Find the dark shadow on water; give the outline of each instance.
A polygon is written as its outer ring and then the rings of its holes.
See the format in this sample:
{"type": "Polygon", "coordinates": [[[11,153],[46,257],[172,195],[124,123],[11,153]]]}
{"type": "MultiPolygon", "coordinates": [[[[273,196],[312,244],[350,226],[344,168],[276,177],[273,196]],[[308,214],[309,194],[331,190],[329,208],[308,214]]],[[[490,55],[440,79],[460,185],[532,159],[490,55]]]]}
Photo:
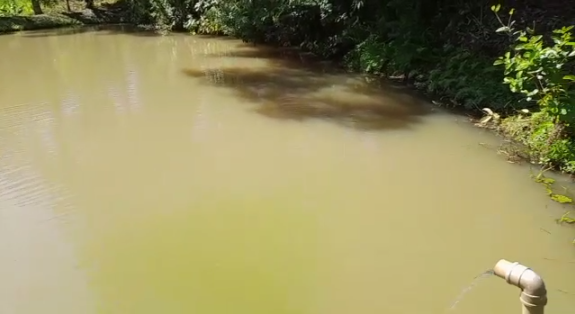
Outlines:
{"type": "MultiPolygon", "coordinates": [[[[221,54],[203,55],[199,58],[208,64],[212,57],[217,65],[219,58],[228,59],[226,63],[234,62],[238,66],[224,67],[216,65],[210,69],[189,68],[181,70],[186,76],[200,81],[206,85],[232,91],[239,97],[255,105],[254,112],[263,116],[279,120],[306,121],[312,119],[320,119],[348,127],[365,130],[388,130],[408,128],[422,121],[423,116],[432,113],[431,107],[422,99],[400,85],[394,85],[377,81],[369,83],[361,76],[349,74],[328,62],[323,62],[311,54],[288,48],[280,49],[238,43],[233,50],[224,50],[221,54]]],[[[127,34],[137,36],[150,37],[165,36],[160,33],[128,25],[92,25],[49,30],[23,32],[22,37],[38,37],[92,33],[99,35],[127,34]]],[[[193,36],[200,41],[235,40],[231,38],[215,36],[193,36]]],[[[172,34],[171,36],[191,36],[187,34],[172,34]]]]}
{"type": "Polygon", "coordinates": [[[206,70],[186,69],[181,70],[186,76],[199,80],[204,84],[233,91],[236,95],[256,105],[254,112],[272,119],[304,121],[311,119],[320,119],[356,129],[365,130],[385,130],[404,129],[422,121],[422,117],[432,113],[431,107],[423,99],[396,85],[392,85],[379,81],[368,83],[363,76],[349,74],[326,62],[320,62],[312,55],[300,53],[293,49],[271,49],[244,45],[244,48],[220,56],[212,55],[207,58],[247,58],[265,60],[268,65],[262,67],[250,66],[215,68],[206,70]]]}
{"type": "Polygon", "coordinates": [[[70,27],[31,31],[26,31],[22,33],[23,37],[35,38],[40,37],[49,37],[71,35],[76,35],[84,33],[93,33],[97,35],[125,34],[143,37],[158,37],[163,35],[157,32],[144,28],[126,24],[108,24],[104,25],[86,25],[70,27]]]}
{"type": "Polygon", "coordinates": [[[200,39],[204,39],[223,40],[230,40],[234,41],[238,39],[233,37],[221,35],[192,35],[195,37],[200,39]]]}

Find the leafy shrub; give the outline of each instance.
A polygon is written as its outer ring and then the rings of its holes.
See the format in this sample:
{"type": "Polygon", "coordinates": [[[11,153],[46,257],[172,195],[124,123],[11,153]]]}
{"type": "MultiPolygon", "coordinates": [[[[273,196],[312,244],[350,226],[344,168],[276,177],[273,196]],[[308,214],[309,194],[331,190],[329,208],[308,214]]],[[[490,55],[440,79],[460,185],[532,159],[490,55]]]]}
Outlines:
{"type": "Polygon", "coordinates": [[[479,109],[485,106],[501,111],[509,111],[517,100],[501,82],[503,77],[499,71],[492,65],[489,59],[485,58],[464,50],[446,48],[444,51],[444,56],[429,73],[427,90],[431,92],[448,96],[467,109],[479,109]]]}
{"type": "Polygon", "coordinates": [[[0,16],[17,15],[29,15],[33,13],[31,1],[27,0],[0,0],[0,16]]]}
{"type": "Polygon", "coordinates": [[[384,73],[386,65],[392,57],[389,45],[383,42],[376,36],[371,36],[359,44],[345,56],[344,61],[347,67],[353,70],[376,74],[380,74],[384,73]]]}
{"type": "Polygon", "coordinates": [[[492,8],[501,24],[498,32],[506,33],[513,41],[512,49],[496,60],[494,65],[504,66],[504,82],[512,92],[521,95],[525,102],[536,104],[537,112],[527,116],[522,115],[508,119],[504,121],[504,129],[531,149],[533,157],[541,164],[556,164],[563,170],[571,172],[575,171],[575,145],[573,141],[575,126],[575,95],[572,84],[575,79],[575,75],[570,74],[570,65],[575,58],[575,43],[571,32],[573,26],[560,28],[553,31],[549,44],[545,41],[542,35],[536,35],[533,29],[515,30],[512,18],[514,10],[509,11],[509,20],[504,24],[497,14],[501,8],[498,4],[492,8]]]}

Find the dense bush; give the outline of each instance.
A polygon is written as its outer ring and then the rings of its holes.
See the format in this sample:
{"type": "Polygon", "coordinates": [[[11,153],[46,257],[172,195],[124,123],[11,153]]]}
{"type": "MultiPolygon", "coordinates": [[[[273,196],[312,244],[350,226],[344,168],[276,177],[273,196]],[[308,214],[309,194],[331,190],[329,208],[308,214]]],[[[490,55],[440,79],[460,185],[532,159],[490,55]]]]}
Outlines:
{"type": "Polygon", "coordinates": [[[13,0],[0,0],[0,16],[17,15],[27,15],[33,13],[31,1],[13,0]]]}
{"type": "MultiPolygon", "coordinates": [[[[514,116],[504,120],[503,129],[532,150],[532,155],[540,164],[555,164],[565,171],[575,173],[575,90],[573,86],[574,79],[572,62],[575,58],[575,43],[571,32],[573,26],[553,30],[547,43],[543,35],[538,35],[533,29],[515,30],[513,16],[515,10],[510,10],[508,22],[505,23],[497,16],[502,26],[496,31],[507,34],[514,42],[510,50],[503,56],[496,60],[494,64],[504,66],[504,81],[512,92],[521,95],[525,103],[535,103],[537,110],[531,115],[526,109],[522,114],[514,116]]],[[[491,9],[497,14],[501,8],[498,4],[491,9]]]]}

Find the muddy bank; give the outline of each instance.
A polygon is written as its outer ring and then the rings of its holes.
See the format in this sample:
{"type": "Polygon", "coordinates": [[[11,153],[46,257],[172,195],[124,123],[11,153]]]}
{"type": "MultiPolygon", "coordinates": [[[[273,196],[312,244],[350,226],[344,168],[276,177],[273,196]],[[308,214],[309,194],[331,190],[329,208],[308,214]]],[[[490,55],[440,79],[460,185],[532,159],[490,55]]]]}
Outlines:
{"type": "Polygon", "coordinates": [[[42,14],[44,15],[26,16],[22,16],[0,17],[0,33],[7,33],[24,30],[30,30],[47,29],[72,26],[77,25],[83,25],[80,21],[61,14],[42,14]]]}

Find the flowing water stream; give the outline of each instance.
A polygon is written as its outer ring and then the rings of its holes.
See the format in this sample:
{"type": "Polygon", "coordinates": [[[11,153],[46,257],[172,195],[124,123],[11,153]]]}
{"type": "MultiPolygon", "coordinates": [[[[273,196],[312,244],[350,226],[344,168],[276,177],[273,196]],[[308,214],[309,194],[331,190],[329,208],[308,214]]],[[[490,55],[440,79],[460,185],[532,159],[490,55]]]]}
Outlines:
{"type": "MultiPolygon", "coordinates": [[[[382,314],[445,313],[477,273],[503,258],[531,266],[545,278],[549,291],[548,313],[568,313],[575,308],[574,229],[554,223],[566,210],[548,199],[542,187],[530,180],[527,167],[512,165],[479,142],[497,146],[500,139],[467,123],[466,119],[431,108],[425,100],[397,86],[367,84],[363,78],[338,71],[304,57],[247,45],[233,39],[178,35],[160,36],[117,28],[93,30],[30,32],[0,37],[0,313],[11,314],[189,314],[382,314]]],[[[518,290],[496,278],[482,281],[449,312],[462,314],[519,313],[518,290]]]]}
{"type": "Polygon", "coordinates": [[[462,290],[450,307],[450,310],[454,310],[458,304],[462,301],[467,294],[471,291],[481,282],[485,279],[491,277],[496,273],[493,272],[495,271],[490,269],[475,277],[469,286],[468,286],[462,290]]]}

